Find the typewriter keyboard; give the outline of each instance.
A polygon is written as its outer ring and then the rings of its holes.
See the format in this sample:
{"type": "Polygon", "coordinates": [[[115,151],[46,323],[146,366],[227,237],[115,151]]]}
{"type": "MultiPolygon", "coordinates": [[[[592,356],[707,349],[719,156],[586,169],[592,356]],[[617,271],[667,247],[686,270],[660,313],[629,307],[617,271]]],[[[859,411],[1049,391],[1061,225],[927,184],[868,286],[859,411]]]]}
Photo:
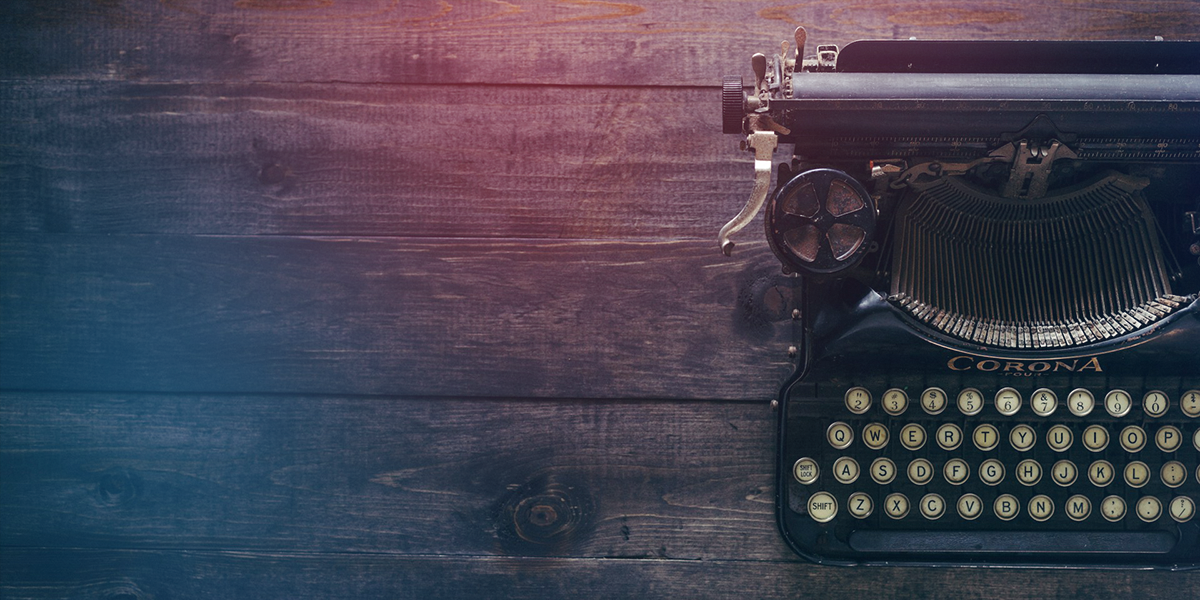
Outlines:
{"type": "MultiPolygon", "coordinates": [[[[1198,522],[1197,505],[1200,500],[1200,390],[1172,391],[1075,388],[917,389],[850,387],[836,403],[830,398],[800,402],[791,416],[793,433],[785,458],[790,465],[789,508],[816,523],[843,526],[859,531],[900,530],[956,530],[1163,531],[1175,524],[1198,522]]],[[[896,550],[907,544],[922,545],[921,539],[867,536],[848,542],[857,550],[896,550]]],[[[1165,551],[1177,541],[1177,535],[1112,539],[1132,551],[1165,551]]],[[[1014,538],[1011,542],[1036,552],[1038,543],[1014,538]]],[[[1044,551],[1054,551],[1055,537],[1043,538],[1044,551]]]]}

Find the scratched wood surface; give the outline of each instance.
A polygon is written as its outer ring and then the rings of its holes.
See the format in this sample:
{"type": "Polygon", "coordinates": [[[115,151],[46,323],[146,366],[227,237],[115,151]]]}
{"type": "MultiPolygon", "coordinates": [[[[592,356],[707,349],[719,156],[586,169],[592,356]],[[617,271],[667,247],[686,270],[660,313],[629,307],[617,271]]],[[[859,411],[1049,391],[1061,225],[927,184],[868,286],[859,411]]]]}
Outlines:
{"type": "Polygon", "coordinates": [[[901,598],[1190,597],[1197,576],[1165,573],[819,568],[793,557],[776,532],[772,510],[773,416],[765,403],[789,372],[791,291],[753,225],[732,260],[716,252],[714,234],[746,198],[751,163],[718,128],[718,81],[725,73],[749,76],[748,55],[775,50],[798,24],[808,28],[810,46],[864,38],[987,39],[1183,39],[1200,36],[1200,12],[1190,0],[1009,1],[607,2],[588,0],[11,0],[0,5],[0,595],[6,598],[329,597],[862,597],[901,598]]]}
{"type": "Polygon", "coordinates": [[[1200,574],[1072,571],[885,568],[862,570],[812,566],[789,553],[774,527],[772,482],[774,417],[768,403],[358,398],[6,393],[0,406],[0,423],[8,433],[0,444],[0,508],[12,516],[1,521],[0,593],[7,597],[219,597],[223,596],[452,598],[467,596],[552,598],[579,597],[795,597],[799,591],[823,597],[913,598],[1188,597],[1200,582],[1200,574]]]}

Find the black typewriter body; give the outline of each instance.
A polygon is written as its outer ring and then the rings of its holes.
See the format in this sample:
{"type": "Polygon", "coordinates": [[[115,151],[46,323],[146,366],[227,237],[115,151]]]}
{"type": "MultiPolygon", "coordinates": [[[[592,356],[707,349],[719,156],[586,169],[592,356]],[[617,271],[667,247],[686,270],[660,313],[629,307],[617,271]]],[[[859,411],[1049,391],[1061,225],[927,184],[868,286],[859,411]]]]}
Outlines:
{"type": "Polygon", "coordinates": [[[798,278],[801,301],[796,317],[797,372],[779,393],[777,516],[784,538],[802,557],[829,564],[1016,565],[1190,569],[1200,564],[1200,177],[1200,44],[1180,42],[855,42],[843,50],[819,46],[816,58],[803,58],[804,32],[796,31],[796,55],[754,56],[755,84],[747,95],[738,79],[725,81],[725,132],[744,134],[756,160],[755,190],[745,210],[721,231],[722,250],[731,252],[730,237],[765,204],[765,233],[785,272],[798,278]]]}

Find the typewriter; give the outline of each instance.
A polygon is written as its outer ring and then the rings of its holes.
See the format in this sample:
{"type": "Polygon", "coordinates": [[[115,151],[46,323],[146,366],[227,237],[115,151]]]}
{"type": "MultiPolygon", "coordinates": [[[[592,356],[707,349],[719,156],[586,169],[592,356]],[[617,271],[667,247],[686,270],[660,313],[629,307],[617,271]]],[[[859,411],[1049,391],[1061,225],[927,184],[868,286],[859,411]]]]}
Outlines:
{"type": "Polygon", "coordinates": [[[764,209],[765,235],[785,274],[796,277],[800,308],[794,312],[797,369],[779,396],[777,511],[781,534],[800,556],[825,564],[1016,565],[1190,569],[1200,563],[1200,114],[1200,42],[862,41],[805,54],[806,33],[800,28],[776,56],[752,56],[753,86],[728,76],[723,83],[722,127],[754,155],[754,180],[748,204],[718,234],[722,252],[733,252],[732,236],[764,209]]]}

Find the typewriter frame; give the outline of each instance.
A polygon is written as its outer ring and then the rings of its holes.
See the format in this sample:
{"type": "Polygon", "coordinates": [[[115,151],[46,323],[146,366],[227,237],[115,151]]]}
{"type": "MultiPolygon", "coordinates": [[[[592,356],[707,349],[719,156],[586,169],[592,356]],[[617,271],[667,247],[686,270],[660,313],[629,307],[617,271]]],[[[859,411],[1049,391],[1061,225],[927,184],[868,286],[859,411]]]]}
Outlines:
{"type": "MultiPolygon", "coordinates": [[[[859,182],[878,176],[890,181],[922,163],[968,172],[1003,143],[1026,141],[1052,150],[1045,172],[1060,141],[1071,159],[1114,166],[1170,161],[1173,175],[1155,181],[1158,189],[1200,195],[1200,44],[1181,42],[855,42],[839,53],[835,47],[819,46],[816,58],[802,59],[805,34],[797,29],[795,59],[786,50],[771,61],[759,54],[752,59],[756,80],[750,95],[735,102],[730,91],[742,85],[726,81],[724,101],[725,133],[750,133],[748,148],[756,154],[756,191],[776,197],[799,173],[816,168],[844,168],[859,182]],[[779,164],[777,180],[764,187],[763,164],[778,143],[794,144],[797,159],[779,164]],[[883,158],[897,159],[872,164],[871,173],[845,166],[883,158]],[[948,95],[935,83],[953,81],[948,95]]],[[[791,547],[806,559],[825,564],[882,564],[1193,569],[1200,565],[1200,517],[1175,526],[1182,543],[1164,560],[1145,560],[1120,552],[1054,554],[1045,548],[1026,558],[1011,549],[988,553],[957,549],[893,553],[850,549],[844,535],[795,513],[789,505],[792,465],[789,414],[795,394],[808,395],[814,405],[831,399],[820,387],[872,384],[878,394],[883,381],[962,381],[961,374],[944,366],[957,357],[1013,363],[1104,357],[1104,374],[1043,374],[1038,387],[1133,385],[1146,364],[1176,376],[1173,385],[1183,390],[1200,388],[1200,359],[1193,348],[1200,339],[1200,303],[1196,292],[1197,270],[1189,266],[1179,309],[1149,325],[1101,340],[1047,347],[1001,347],[946,335],[890,303],[854,265],[876,249],[857,248],[844,275],[803,271],[767,218],[767,235],[787,274],[802,271],[797,370],[779,391],[777,514],[781,531],[791,547]],[[907,370],[921,375],[851,376],[855,361],[878,359],[897,347],[915,349],[892,373],[907,370]],[[821,536],[840,536],[823,551],[815,547],[821,536]]],[[[757,212],[753,195],[748,207],[723,230],[719,240],[726,254],[733,248],[728,238],[757,212]]],[[[1046,173],[1032,176],[1035,197],[1046,192],[1046,173]]],[[[1190,214],[1193,242],[1197,241],[1199,203],[1190,214]]],[[[939,535],[936,529],[921,541],[936,549],[939,535]]],[[[971,382],[1000,381],[1002,374],[978,376],[971,382]]],[[[951,548],[959,531],[941,528],[951,548]]],[[[1033,532],[1032,542],[1046,544],[1048,534],[1033,532]]],[[[1022,164],[1009,153],[1008,165],[1022,164]]],[[[1177,258],[1178,248],[1166,249],[1177,258]]]]}

